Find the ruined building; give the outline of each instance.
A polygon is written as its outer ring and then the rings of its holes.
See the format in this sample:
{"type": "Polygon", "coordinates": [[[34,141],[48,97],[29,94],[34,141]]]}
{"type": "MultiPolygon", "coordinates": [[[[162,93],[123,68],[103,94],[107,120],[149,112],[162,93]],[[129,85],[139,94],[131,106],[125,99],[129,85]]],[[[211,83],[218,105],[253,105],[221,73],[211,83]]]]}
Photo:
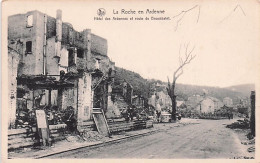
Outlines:
{"type": "Polygon", "coordinates": [[[56,106],[59,110],[63,110],[69,107],[74,108],[74,112],[77,119],[78,128],[84,125],[85,122],[91,119],[93,108],[101,108],[106,112],[111,101],[111,85],[113,84],[114,64],[107,55],[107,40],[92,33],[90,29],[86,29],[81,32],[74,30],[72,25],[62,21],[62,10],[57,10],[56,19],[38,11],[31,11],[24,14],[20,14],[9,16],[8,21],[8,45],[9,79],[9,92],[10,96],[9,103],[9,109],[10,113],[9,122],[10,127],[14,126],[16,115],[19,110],[32,110],[38,107],[47,106],[56,106]]]}

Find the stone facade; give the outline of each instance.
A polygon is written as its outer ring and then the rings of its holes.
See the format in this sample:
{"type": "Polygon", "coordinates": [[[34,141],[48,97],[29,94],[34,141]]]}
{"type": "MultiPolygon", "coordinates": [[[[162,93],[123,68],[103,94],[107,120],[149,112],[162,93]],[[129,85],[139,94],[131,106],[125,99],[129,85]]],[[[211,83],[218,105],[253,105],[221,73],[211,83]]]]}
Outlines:
{"type": "Polygon", "coordinates": [[[13,126],[15,125],[16,113],[16,109],[17,105],[16,104],[17,98],[16,93],[17,95],[17,84],[16,79],[18,70],[19,58],[19,54],[15,51],[11,49],[8,49],[8,80],[9,86],[8,91],[9,89],[8,95],[9,99],[8,104],[9,102],[9,117],[8,126],[13,126]]]}
{"type": "MultiPolygon", "coordinates": [[[[56,19],[38,11],[31,11],[24,14],[19,14],[8,17],[8,47],[19,53],[19,63],[17,60],[17,65],[11,64],[9,62],[9,70],[17,72],[9,75],[13,76],[12,78],[12,83],[16,83],[16,77],[23,75],[31,76],[34,75],[41,75],[54,77],[56,81],[60,81],[61,71],[66,74],[74,74],[74,77],[67,76],[67,80],[74,83],[74,87],[66,88],[42,88],[32,90],[27,88],[30,95],[27,102],[32,105],[27,105],[28,109],[32,109],[34,107],[34,99],[38,91],[46,93],[42,97],[40,105],[45,105],[49,104],[58,106],[61,109],[65,109],[70,106],[74,108],[78,119],[78,123],[80,124],[84,121],[91,119],[92,113],[94,92],[92,87],[99,85],[99,87],[108,88],[113,82],[113,74],[115,63],[111,61],[107,55],[107,40],[92,33],[90,29],[86,29],[81,32],[74,30],[72,25],[68,23],[62,22],[62,14],[61,10],[57,10],[56,19]],[[96,77],[95,75],[98,69],[102,76],[96,77]],[[97,63],[99,67],[95,67],[97,63]]],[[[106,103],[102,105],[104,110],[108,110],[108,100],[109,96],[108,89],[105,89],[106,93],[102,98],[106,103]]],[[[9,54],[10,58],[14,54],[9,54]]],[[[13,114],[9,117],[14,117],[13,114]]]]}

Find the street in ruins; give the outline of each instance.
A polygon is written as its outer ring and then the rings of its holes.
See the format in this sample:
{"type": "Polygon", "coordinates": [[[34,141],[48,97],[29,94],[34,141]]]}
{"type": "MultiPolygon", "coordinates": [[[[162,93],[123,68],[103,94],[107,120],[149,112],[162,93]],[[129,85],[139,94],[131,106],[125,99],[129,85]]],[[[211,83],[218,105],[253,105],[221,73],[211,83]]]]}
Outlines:
{"type": "Polygon", "coordinates": [[[9,104],[2,107],[7,115],[2,116],[8,130],[2,133],[3,139],[4,158],[13,159],[21,158],[25,159],[58,158],[97,158],[184,159],[205,159],[209,158],[228,159],[255,159],[256,83],[257,71],[256,60],[259,53],[256,43],[259,39],[257,35],[259,30],[255,24],[258,20],[258,15],[253,8],[245,7],[255,5],[239,5],[235,3],[223,10],[223,3],[219,4],[218,10],[206,10],[217,7],[202,7],[202,4],[173,4],[163,3],[162,8],[155,8],[148,3],[145,9],[138,9],[133,6],[129,5],[129,9],[112,9],[117,15],[111,16],[112,6],[92,5],[86,4],[82,10],[69,8],[69,10],[60,6],[52,6],[52,10],[37,7],[32,10],[13,8],[10,13],[5,14],[6,26],[6,47],[5,57],[8,64],[6,74],[5,88],[3,101],[9,104]],[[209,21],[204,20],[205,16],[215,18],[209,21]],[[116,17],[116,26],[107,24],[114,21],[116,17]],[[256,17],[248,19],[246,15],[256,17]],[[148,22],[141,25],[141,21],[148,22]]]}
{"type": "Polygon", "coordinates": [[[184,119],[179,123],[163,123],[155,124],[154,127],[158,129],[157,133],[146,136],[143,136],[138,138],[130,139],[116,143],[94,148],[85,148],[54,155],[47,158],[144,158],[148,159],[157,158],[189,158],[187,159],[196,158],[202,159],[205,158],[231,158],[245,156],[249,154],[245,145],[241,144],[239,137],[233,130],[226,128],[226,125],[236,121],[234,120],[206,120],[196,119],[192,120],[188,119],[184,119]]]}

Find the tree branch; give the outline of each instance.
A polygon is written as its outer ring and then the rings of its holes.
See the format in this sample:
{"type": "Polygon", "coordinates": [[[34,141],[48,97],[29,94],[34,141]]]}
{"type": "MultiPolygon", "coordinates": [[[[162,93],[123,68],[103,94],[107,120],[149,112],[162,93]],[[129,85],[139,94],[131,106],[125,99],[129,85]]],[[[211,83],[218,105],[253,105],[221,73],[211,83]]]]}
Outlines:
{"type": "MultiPolygon", "coordinates": [[[[173,75],[173,82],[175,82],[183,73],[183,67],[191,62],[196,56],[197,55],[192,55],[193,52],[195,48],[195,46],[189,51],[188,52],[189,44],[190,44],[189,42],[186,46],[184,43],[185,51],[185,57],[184,61],[180,55],[179,57],[180,65],[176,70],[173,75]]],[[[181,52],[181,47],[182,47],[180,44],[179,55],[181,52]]]]}
{"type": "MultiPolygon", "coordinates": [[[[184,18],[185,14],[194,9],[198,7],[199,7],[201,6],[196,5],[191,8],[186,10],[181,11],[179,14],[178,14],[174,16],[173,17],[172,19],[178,18],[180,15],[180,18],[178,19],[177,20],[175,28],[175,31],[177,31],[180,21],[184,18]]],[[[200,8],[199,9],[199,14],[200,12],[200,8]]],[[[198,23],[198,18],[197,21],[198,23]]]]}

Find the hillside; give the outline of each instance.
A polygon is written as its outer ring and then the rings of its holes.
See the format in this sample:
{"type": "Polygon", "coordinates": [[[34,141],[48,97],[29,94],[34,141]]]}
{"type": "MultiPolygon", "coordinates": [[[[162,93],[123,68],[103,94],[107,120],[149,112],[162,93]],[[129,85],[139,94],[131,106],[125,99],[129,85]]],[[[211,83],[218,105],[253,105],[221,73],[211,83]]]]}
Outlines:
{"type": "Polygon", "coordinates": [[[114,87],[119,87],[124,81],[125,80],[130,84],[133,86],[135,96],[136,95],[142,95],[146,97],[150,96],[149,95],[149,84],[150,84],[147,80],[142,77],[137,73],[127,70],[122,68],[116,67],[116,71],[115,82],[114,87]]]}
{"type": "Polygon", "coordinates": [[[243,85],[238,85],[227,87],[225,88],[232,91],[234,91],[239,92],[243,94],[245,96],[250,96],[251,91],[255,90],[255,85],[253,84],[241,84],[243,85]]]}
{"type": "MultiPolygon", "coordinates": [[[[226,97],[229,97],[233,99],[234,103],[238,103],[240,98],[244,98],[249,97],[251,90],[254,90],[254,86],[253,84],[249,84],[233,86],[225,88],[213,87],[205,86],[201,86],[182,84],[178,84],[177,82],[176,89],[177,99],[180,100],[187,100],[188,97],[193,95],[196,94],[203,95],[206,89],[206,91],[209,96],[212,96],[217,98],[221,100],[226,97]]],[[[152,87],[153,84],[158,83],[163,85],[167,85],[167,83],[155,79],[151,80],[144,79],[140,74],[127,70],[122,68],[116,67],[115,86],[116,87],[118,86],[125,80],[133,86],[135,95],[141,95],[145,97],[150,97],[149,90],[153,88],[152,87]]]]}

